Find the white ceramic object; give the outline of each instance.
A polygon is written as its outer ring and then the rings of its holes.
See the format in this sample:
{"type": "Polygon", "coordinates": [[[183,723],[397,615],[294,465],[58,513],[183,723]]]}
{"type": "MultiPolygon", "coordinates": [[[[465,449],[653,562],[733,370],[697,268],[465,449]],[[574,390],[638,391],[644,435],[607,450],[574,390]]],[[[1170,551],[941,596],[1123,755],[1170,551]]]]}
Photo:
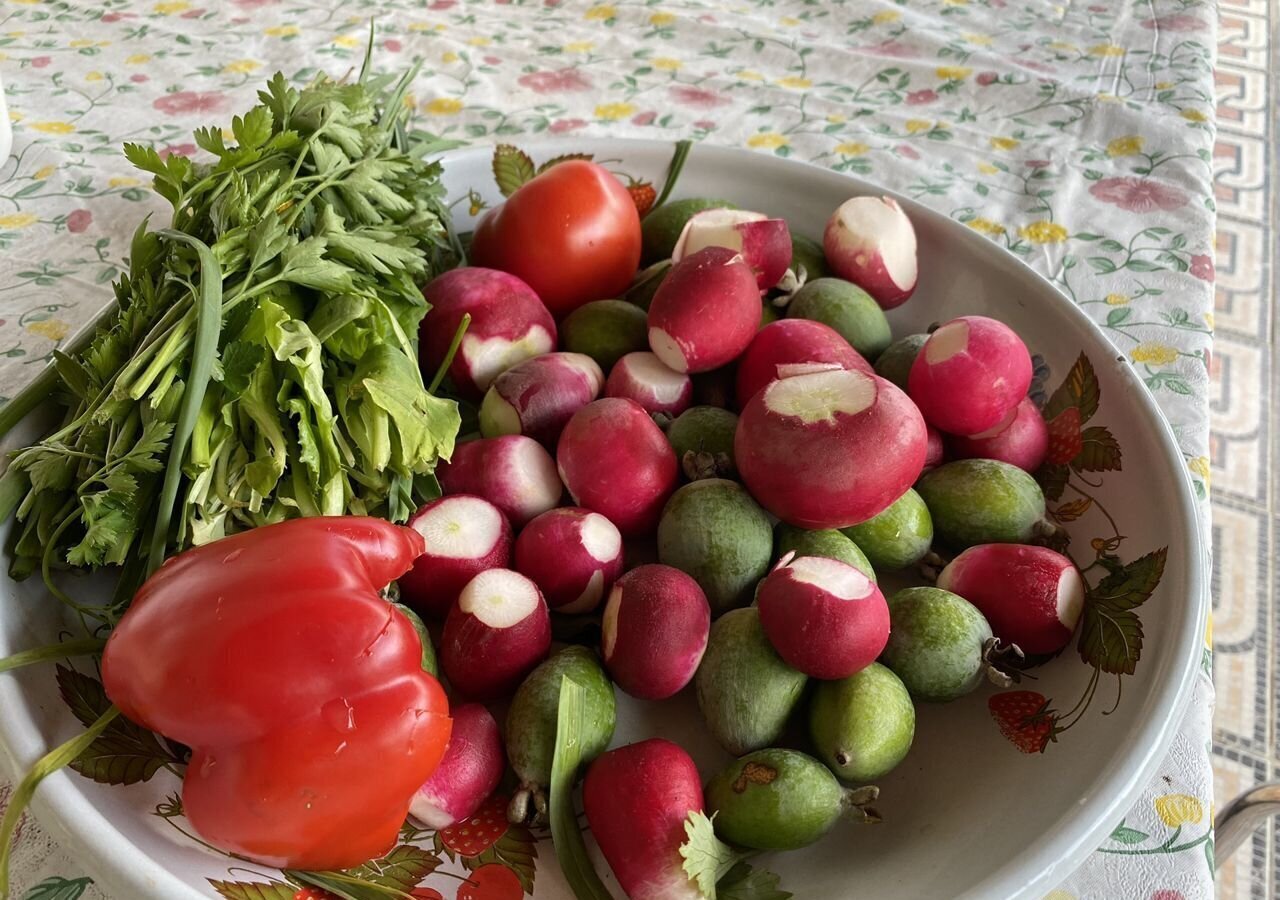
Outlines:
{"type": "MultiPolygon", "coordinates": [[[[889,315],[897,335],[924,330],[930,323],[963,314],[986,314],[1006,321],[1047,364],[1046,388],[1052,394],[1082,352],[1093,364],[1102,402],[1089,424],[1108,427],[1123,450],[1123,470],[1090,477],[1093,497],[1115,517],[1124,541],[1114,550],[1124,562],[1168,546],[1167,564],[1156,592],[1140,610],[1145,635],[1143,654],[1114,714],[1102,715],[1114,697],[1115,677],[1104,676],[1099,695],[1086,715],[1042,754],[1023,755],[999,733],[986,706],[992,687],[950,705],[920,707],[916,743],[903,765],[880,781],[883,824],[875,827],[843,825],[808,851],[760,857],[798,898],[1039,898],[1082,862],[1119,821],[1156,769],[1180,721],[1194,671],[1201,664],[1209,571],[1185,466],[1170,431],[1138,377],[1085,315],[1024,264],[971,230],[904,198],[897,198],[914,221],[920,242],[921,278],[913,299],[889,315]]],[[[99,785],[66,770],[46,780],[33,803],[36,813],[113,896],[179,899],[216,896],[206,879],[256,880],[236,863],[183,837],[174,826],[186,822],[152,814],[180,784],[163,770],[146,783],[125,787],[99,785]]],[[[852,195],[884,192],[865,182],[816,167],[742,151],[697,145],[688,160],[675,196],[717,196],[786,219],[796,231],[818,238],[832,209],[852,195]]],[[[80,728],[59,699],[51,665],[0,676],[0,742],[14,774],[80,728]]],[[[660,705],[621,698],[616,745],[656,734],[684,743],[707,776],[729,759],[708,740],[688,691],[660,705]]],[[[35,581],[0,586],[0,657],[55,640],[62,622],[60,606],[35,581]]],[[[673,147],[657,142],[566,140],[526,146],[537,162],[567,152],[593,152],[616,170],[661,184],[673,147]]],[[[491,174],[489,147],[450,154],[445,175],[459,229],[472,227],[465,191],[473,188],[490,204],[501,202],[491,174]]],[[[1072,647],[1038,671],[1031,688],[1054,698],[1058,709],[1069,709],[1092,674],[1072,647]]],[[[1067,526],[1077,560],[1093,561],[1090,539],[1113,533],[1097,505],[1067,526]]],[[[548,840],[539,846],[536,900],[569,900],[548,840]]],[[[597,866],[610,885],[613,879],[597,857],[597,866]]],[[[261,876],[279,875],[252,865],[261,876]]]]}

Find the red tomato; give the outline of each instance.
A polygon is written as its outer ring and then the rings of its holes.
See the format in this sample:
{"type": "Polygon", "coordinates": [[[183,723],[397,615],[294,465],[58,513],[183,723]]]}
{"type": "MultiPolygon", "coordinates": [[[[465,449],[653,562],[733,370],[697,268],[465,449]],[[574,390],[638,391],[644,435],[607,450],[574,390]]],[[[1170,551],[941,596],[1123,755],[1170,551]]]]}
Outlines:
{"type": "Polygon", "coordinates": [[[639,264],[641,249],[641,226],[636,206],[626,188],[604,168],[586,160],[571,160],[556,165],[519,187],[506,202],[488,211],[477,226],[471,252],[473,265],[498,269],[514,274],[531,286],[554,315],[560,318],[588,301],[616,297],[628,286],[639,264]]]}

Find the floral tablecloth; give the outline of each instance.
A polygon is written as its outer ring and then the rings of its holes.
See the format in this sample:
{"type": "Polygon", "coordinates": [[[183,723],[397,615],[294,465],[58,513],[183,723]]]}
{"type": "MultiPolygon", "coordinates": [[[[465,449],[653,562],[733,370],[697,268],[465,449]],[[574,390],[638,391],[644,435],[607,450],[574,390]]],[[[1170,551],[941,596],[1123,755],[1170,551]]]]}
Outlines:
{"type": "MultiPolygon", "coordinates": [[[[14,130],[14,156],[0,165],[0,395],[11,396],[44,362],[54,348],[106,302],[137,220],[160,205],[120,154],[121,141],[150,141],[170,153],[194,153],[190,130],[248,108],[253,90],[276,68],[300,82],[322,70],[339,76],[360,63],[370,18],[377,19],[377,67],[424,63],[413,99],[429,129],[479,143],[545,133],[697,139],[807,160],[874,180],[942,210],[1029,262],[1090,313],[1140,372],[1173,424],[1202,500],[1207,492],[1208,370],[1211,346],[1214,208],[1212,195],[1214,8],[1201,0],[1086,3],[1015,0],[629,0],[592,5],[574,0],[346,0],[105,0],[0,0],[0,66],[14,130]]],[[[1210,733],[1212,688],[1205,674],[1170,755],[1144,797],[1102,848],[1051,897],[1174,900],[1212,896],[1210,733]]],[[[102,896],[74,859],[27,820],[17,848],[15,896],[30,900],[102,896]]],[[[0,810],[10,790],[0,779],[0,810]]]]}

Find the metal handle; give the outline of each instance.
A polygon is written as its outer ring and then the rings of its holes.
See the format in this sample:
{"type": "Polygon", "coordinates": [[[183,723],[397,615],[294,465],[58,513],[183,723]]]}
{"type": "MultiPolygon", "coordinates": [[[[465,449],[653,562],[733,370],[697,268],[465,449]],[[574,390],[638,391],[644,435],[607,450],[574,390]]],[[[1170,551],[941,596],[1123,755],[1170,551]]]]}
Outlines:
{"type": "Polygon", "coordinates": [[[1215,864],[1220,867],[1248,837],[1267,819],[1280,813],[1280,782],[1272,782],[1257,786],[1237,796],[1218,815],[1215,822],[1215,864]]]}

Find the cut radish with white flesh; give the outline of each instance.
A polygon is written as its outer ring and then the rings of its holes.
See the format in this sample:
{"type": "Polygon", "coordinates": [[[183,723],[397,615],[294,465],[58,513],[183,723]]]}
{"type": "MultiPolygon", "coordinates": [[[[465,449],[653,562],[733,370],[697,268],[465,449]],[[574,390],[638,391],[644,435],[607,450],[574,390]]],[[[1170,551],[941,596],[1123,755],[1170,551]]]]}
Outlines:
{"type": "Polygon", "coordinates": [[[797,375],[775,381],[759,392],[744,407],[735,433],[734,452],[737,468],[753,497],[767,510],[788,523],[806,529],[841,528],[860,523],[886,509],[913,484],[923,468],[927,441],[925,423],[908,397],[886,380],[859,372],[838,370],[797,375]]]}
{"type": "Polygon", "coordinates": [[[761,213],[727,208],[714,208],[695,213],[686,223],[674,248],[671,259],[674,264],[691,254],[708,247],[722,247],[740,254],[756,275],[758,287],[764,291],[776,286],[790,266],[792,253],[790,232],[784,220],[770,218],[761,213]]]}
{"type": "Polygon", "coordinates": [[[680,746],[660,738],[654,738],[608,751],[596,759],[589,768],[583,784],[583,803],[588,825],[620,886],[630,900],[705,900],[705,896],[685,872],[680,848],[686,841],[685,823],[690,813],[703,811],[703,790],[696,764],[680,746]]]}
{"type": "Polygon", "coordinates": [[[677,460],[666,437],[641,406],[632,401],[619,398],[605,398],[593,402],[574,415],[562,433],[557,449],[558,470],[576,504],[600,513],[615,524],[624,537],[646,534],[655,529],[664,504],[676,486],[678,475],[677,460]]]}
{"type": "Polygon", "coordinates": [[[605,392],[607,396],[628,399],[637,403],[650,413],[666,413],[675,417],[690,406],[692,395],[692,381],[688,375],[671,370],[652,352],[633,352],[622,357],[615,365],[609,374],[605,392]]]}
{"type": "Polygon", "coordinates": [[[475,576],[462,591],[446,620],[440,650],[441,665],[454,690],[466,697],[481,701],[491,701],[510,694],[533,668],[547,656],[551,642],[550,619],[547,605],[534,582],[520,573],[506,569],[492,569],[475,576]]]}
{"type": "Polygon", "coordinates": [[[446,616],[463,587],[477,574],[488,569],[507,566],[511,558],[513,537],[510,525],[505,515],[493,504],[481,497],[468,494],[451,494],[424,505],[406,523],[424,537],[426,549],[415,561],[412,569],[397,579],[403,601],[420,613],[439,618],[446,616]]]}
{"type": "Polygon", "coordinates": [[[531,358],[508,369],[495,379],[486,393],[479,412],[480,432],[486,437],[523,433],[547,446],[553,447],[562,429],[574,412],[598,397],[605,380],[599,366],[588,356],[579,353],[557,352],[531,358]]]}
{"type": "Polygon", "coordinates": [[[872,374],[872,367],[840,334],[825,324],[805,319],[785,319],[769,324],[758,331],[738,362],[736,377],[736,395],[738,407],[742,408],[758,391],[779,378],[804,373],[797,367],[812,364],[828,364],[823,368],[847,369],[872,374]]]}
{"type": "Polygon", "coordinates": [[[525,526],[515,543],[515,567],[538,585],[551,609],[563,613],[579,614],[594,611],[622,571],[624,550],[620,532],[605,516],[585,509],[568,507],[551,510],[537,517],[525,526]]]}
{"type": "Polygon", "coordinates": [[[762,312],[760,293],[754,274],[741,255],[723,247],[707,247],[686,257],[674,265],[655,294],[648,313],[649,341],[651,350],[670,368],[681,373],[696,373],[712,370],[733,360],[745,350],[758,328],[762,312]]]}
{"type": "Polygon", "coordinates": [[[420,357],[425,380],[430,380],[445,359],[450,345],[466,314],[472,319],[447,371],[460,395],[478,400],[497,375],[525,359],[547,353],[554,349],[558,337],[554,320],[533,289],[518,278],[505,272],[475,267],[462,267],[442,274],[423,287],[423,294],[430,307],[420,326],[420,357]]]}
{"type": "Polygon", "coordinates": [[[826,260],[836,275],[861,287],[885,310],[893,308],[909,299],[917,283],[917,244],[915,232],[910,220],[894,199],[887,197],[856,197],[844,202],[829,219],[825,230],[823,243],[826,260]]]}
{"type": "Polygon", "coordinates": [[[602,656],[607,669],[619,687],[634,697],[653,700],[664,699],[683,689],[693,677],[706,649],[710,625],[710,607],[705,594],[694,579],[680,570],[664,565],[644,565],[632,570],[618,580],[609,595],[602,621],[602,656]]]}
{"type": "Polygon", "coordinates": [[[798,557],[776,568],[761,583],[757,596],[761,625],[767,638],[784,661],[802,673],[821,679],[837,679],[851,676],[876,660],[887,642],[889,633],[889,610],[883,594],[865,574],[847,563],[823,557],[798,557]]]}
{"type": "Polygon", "coordinates": [[[953,435],[977,435],[999,424],[1025,397],[1032,378],[1032,363],[1026,346],[1009,327],[996,320],[980,316],[966,316],[949,321],[932,333],[911,367],[907,389],[926,421],[940,430],[953,435]]]}
{"type": "Polygon", "coordinates": [[[1068,558],[1046,547],[1012,544],[983,544],[966,549],[941,571],[937,581],[937,587],[962,596],[981,611],[991,625],[992,633],[1003,642],[1016,644],[1026,654],[1048,654],[1058,652],[1069,642],[1082,613],[1084,602],[1084,584],[1079,572],[1068,558]]]}
{"type": "Polygon", "coordinates": [[[517,529],[534,517],[558,505],[563,489],[554,461],[546,449],[531,438],[521,434],[468,441],[457,445],[450,461],[439,463],[436,473],[445,494],[468,493],[478,495],[488,500],[505,513],[517,529]]]}
{"type": "Polygon", "coordinates": [[[452,727],[445,755],[436,771],[415,794],[408,813],[425,826],[439,830],[466,819],[473,815],[496,788],[504,771],[506,762],[502,739],[497,722],[483,705],[473,703],[455,706],[451,709],[452,727]]]}
{"type": "Polygon", "coordinates": [[[1004,420],[988,431],[968,437],[953,436],[947,441],[952,457],[957,459],[972,458],[994,459],[1014,465],[1028,472],[1035,472],[1042,465],[1048,449],[1049,438],[1047,426],[1039,409],[1030,398],[1024,398],[1004,420]]]}

